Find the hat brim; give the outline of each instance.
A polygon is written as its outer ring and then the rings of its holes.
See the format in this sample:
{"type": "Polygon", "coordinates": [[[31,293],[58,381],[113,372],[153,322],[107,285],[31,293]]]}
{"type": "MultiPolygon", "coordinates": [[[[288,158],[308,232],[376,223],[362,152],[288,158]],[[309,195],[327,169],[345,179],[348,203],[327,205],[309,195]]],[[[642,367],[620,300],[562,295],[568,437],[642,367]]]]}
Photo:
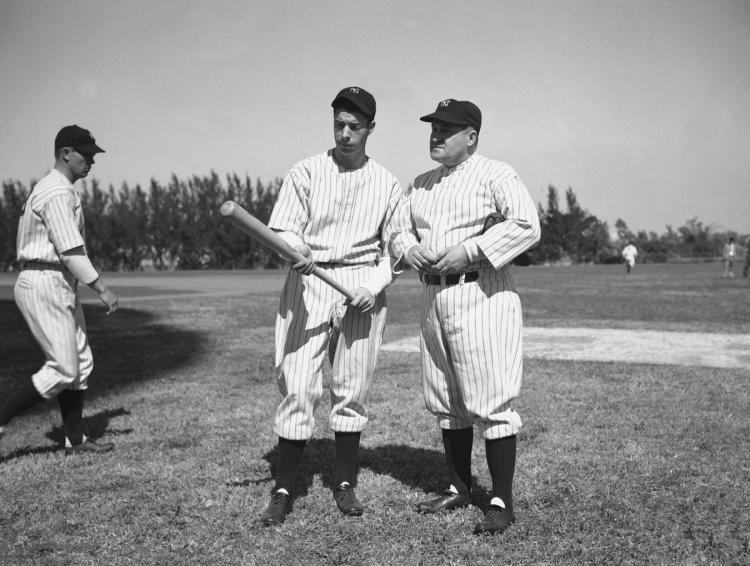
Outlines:
{"type": "Polygon", "coordinates": [[[454,116],[445,112],[437,111],[430,114],[421,117],[420,120],[424,122],[442,121],[443,122],[456,125],[463,125],[468,126],[472,125],[464,121],[459,120],[454,116]]]}
{"type": "Polygon", "coordinates": [[[86,144],[84,145],[78,145],[72,146],[77,151],[81,153],[86,153],[92,155],[98,153],[105,153],[105,151],[96,144],[86,144]]]}

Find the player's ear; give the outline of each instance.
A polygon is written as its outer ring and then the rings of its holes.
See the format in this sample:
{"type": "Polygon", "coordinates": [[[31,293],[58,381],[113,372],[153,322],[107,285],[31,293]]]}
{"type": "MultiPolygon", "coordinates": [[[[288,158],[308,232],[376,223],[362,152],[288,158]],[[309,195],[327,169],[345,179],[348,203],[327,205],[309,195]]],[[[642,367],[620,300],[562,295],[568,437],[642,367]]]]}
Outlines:
{"type": "Polygon", "coordinates": [[[368,135],[372,133],[374,129],[376,124],[374,120],[368,124],[368,135]]]}
{"type": "Polygon", "coordinates": [[[477,143],[478,139],[478,135],[477,131],[472,128],[469,133],[468,135],[467,144],[470,146],[475,146],[477,143]]]}

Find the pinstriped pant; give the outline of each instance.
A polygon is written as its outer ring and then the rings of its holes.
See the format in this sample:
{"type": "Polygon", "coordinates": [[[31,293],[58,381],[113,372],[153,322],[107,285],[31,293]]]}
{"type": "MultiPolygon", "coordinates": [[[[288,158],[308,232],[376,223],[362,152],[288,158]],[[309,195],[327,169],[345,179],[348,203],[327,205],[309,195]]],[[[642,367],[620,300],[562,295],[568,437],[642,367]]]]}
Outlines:
{"type": "Polygon", "coordinates": [[[14,290],[15,300],[33,335],[44,353],[46,360],[41,369],[32,376],[33,384],[42,397],[50,399],[66,389],[87,390],[87,379],[93,368],[93,357],[88,343],[85,320],[77,292],[77,282],[70,274],[52,270],[24,270],[19,274],[14,290]]]}
{"type": "MultiPolygon", "coordinates": [[[[314,411],[323,394],[323,366],[328,352],[328,328],[332,307],[344,297],[315,276],[304,276],[291,269],[282,291],[275,331],[277,380],[283,398],[276,412],[274,431],[279,436],[294,440],[305,440],[312,437],[315,422],[314,411]]],[[[377,358],[383,335],[387,311],[385,293],[381,292],[376,298],[375,306],[369,313],[363,313],[352,307],[347,308],[342,320],[340,336],[333,361],[330,387],[331,407],[329,420],[331,430],[341,432],[359,432],[365,428],[368,418],[366,407],[377,358]]],[[[349,289],[359,287],[367,278],[372,268],[368,266],[326,267],[329,274],[349,289]]]]}
{"type": "Polygon", "coordinates": [[[498,272],[490,269],[481,271],[479,281],[452,286],[426,285],[422,293],[421,326],[421,353],[425,407],[437,417],[439,426],[444,429],[468,428],[477,423],[486,439],[500,438],[516,434],[522,426],[521,418],[511,407],[511,401],[519,394],[522,378],[522,317],[520,299],[515,292],[510,274],[503,270],[498,272]]]}

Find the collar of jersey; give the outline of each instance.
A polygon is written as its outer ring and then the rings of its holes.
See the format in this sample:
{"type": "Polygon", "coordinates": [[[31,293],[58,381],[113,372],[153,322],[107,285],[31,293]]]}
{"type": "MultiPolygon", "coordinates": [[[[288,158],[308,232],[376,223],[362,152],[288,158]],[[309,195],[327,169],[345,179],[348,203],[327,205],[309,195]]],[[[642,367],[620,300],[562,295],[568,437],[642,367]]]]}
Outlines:
{"type": "Polygon", "coordinates": [[[470,163],[474,161],[474,160],[477,155],[475,152],[474,154],[470,155],[467,159],[456,165],[451,167],[443,165],[440,166],[445,170],[446,173],[450,173],[459,172],[469,167],[470,163]]]}

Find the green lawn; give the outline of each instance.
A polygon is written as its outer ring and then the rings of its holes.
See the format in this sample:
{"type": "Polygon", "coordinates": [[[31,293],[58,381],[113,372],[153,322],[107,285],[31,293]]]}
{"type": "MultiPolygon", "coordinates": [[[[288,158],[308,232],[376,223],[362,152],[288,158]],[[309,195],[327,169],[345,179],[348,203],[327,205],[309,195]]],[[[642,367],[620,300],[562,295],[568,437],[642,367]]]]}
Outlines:
{"type": "MultiPolygon", "coordinates": [[[[475,537],[470,533],[488,501],[489,480],[480,439],[475,444],[475,494],[473,506],[440,518],[415,514],[415,501],[445,487],[442,443],[433,419],[422,407],[418,355],[403,353],[381,354],[370,406],[371,424],[365,433],[358,495],[368,509],[361,518],[342,517],[335,508],[328,483],[333,469],[333,441],[327,426],[328,400],[320,404],[315,439],[309,443],[298,480],[295,509],[280,529],[261,528],[256,521],[271,490],[276,451],[271,425],[278,399],[273,366],[273,320],[282,279],[276,271],[109,276],[110,285],[123,296],[123,310],[106,318],[88,290],[83,293],[96,363],[86,415],[91,435],[115,442],[116,450],[104,456],[65,458],[57,445],[62,433],[55,403],[40,406],[12,422],[12,432],[0,446],[0,564],[350,564],[355,565],[418,564],[750,564],[750,433],[749,371],[658,365],[526,360],[523,392],[516,406],[526,424],[520,436],[515,498],[518,522],[501,537],[475,537]]],[[[514,268],[528,325],[638,328],[750,334],[750,280],[722,280],[715,265],[641,265],[627,278],[621,266],[514,268]]],[[[37,369],[42,358],[11,300],[12,277],[0,277],[0,384],[6,392],[37,369]]],[[[390,288],[388,341],[417,332],[416,280],[407,276],[390,288]]]]}

